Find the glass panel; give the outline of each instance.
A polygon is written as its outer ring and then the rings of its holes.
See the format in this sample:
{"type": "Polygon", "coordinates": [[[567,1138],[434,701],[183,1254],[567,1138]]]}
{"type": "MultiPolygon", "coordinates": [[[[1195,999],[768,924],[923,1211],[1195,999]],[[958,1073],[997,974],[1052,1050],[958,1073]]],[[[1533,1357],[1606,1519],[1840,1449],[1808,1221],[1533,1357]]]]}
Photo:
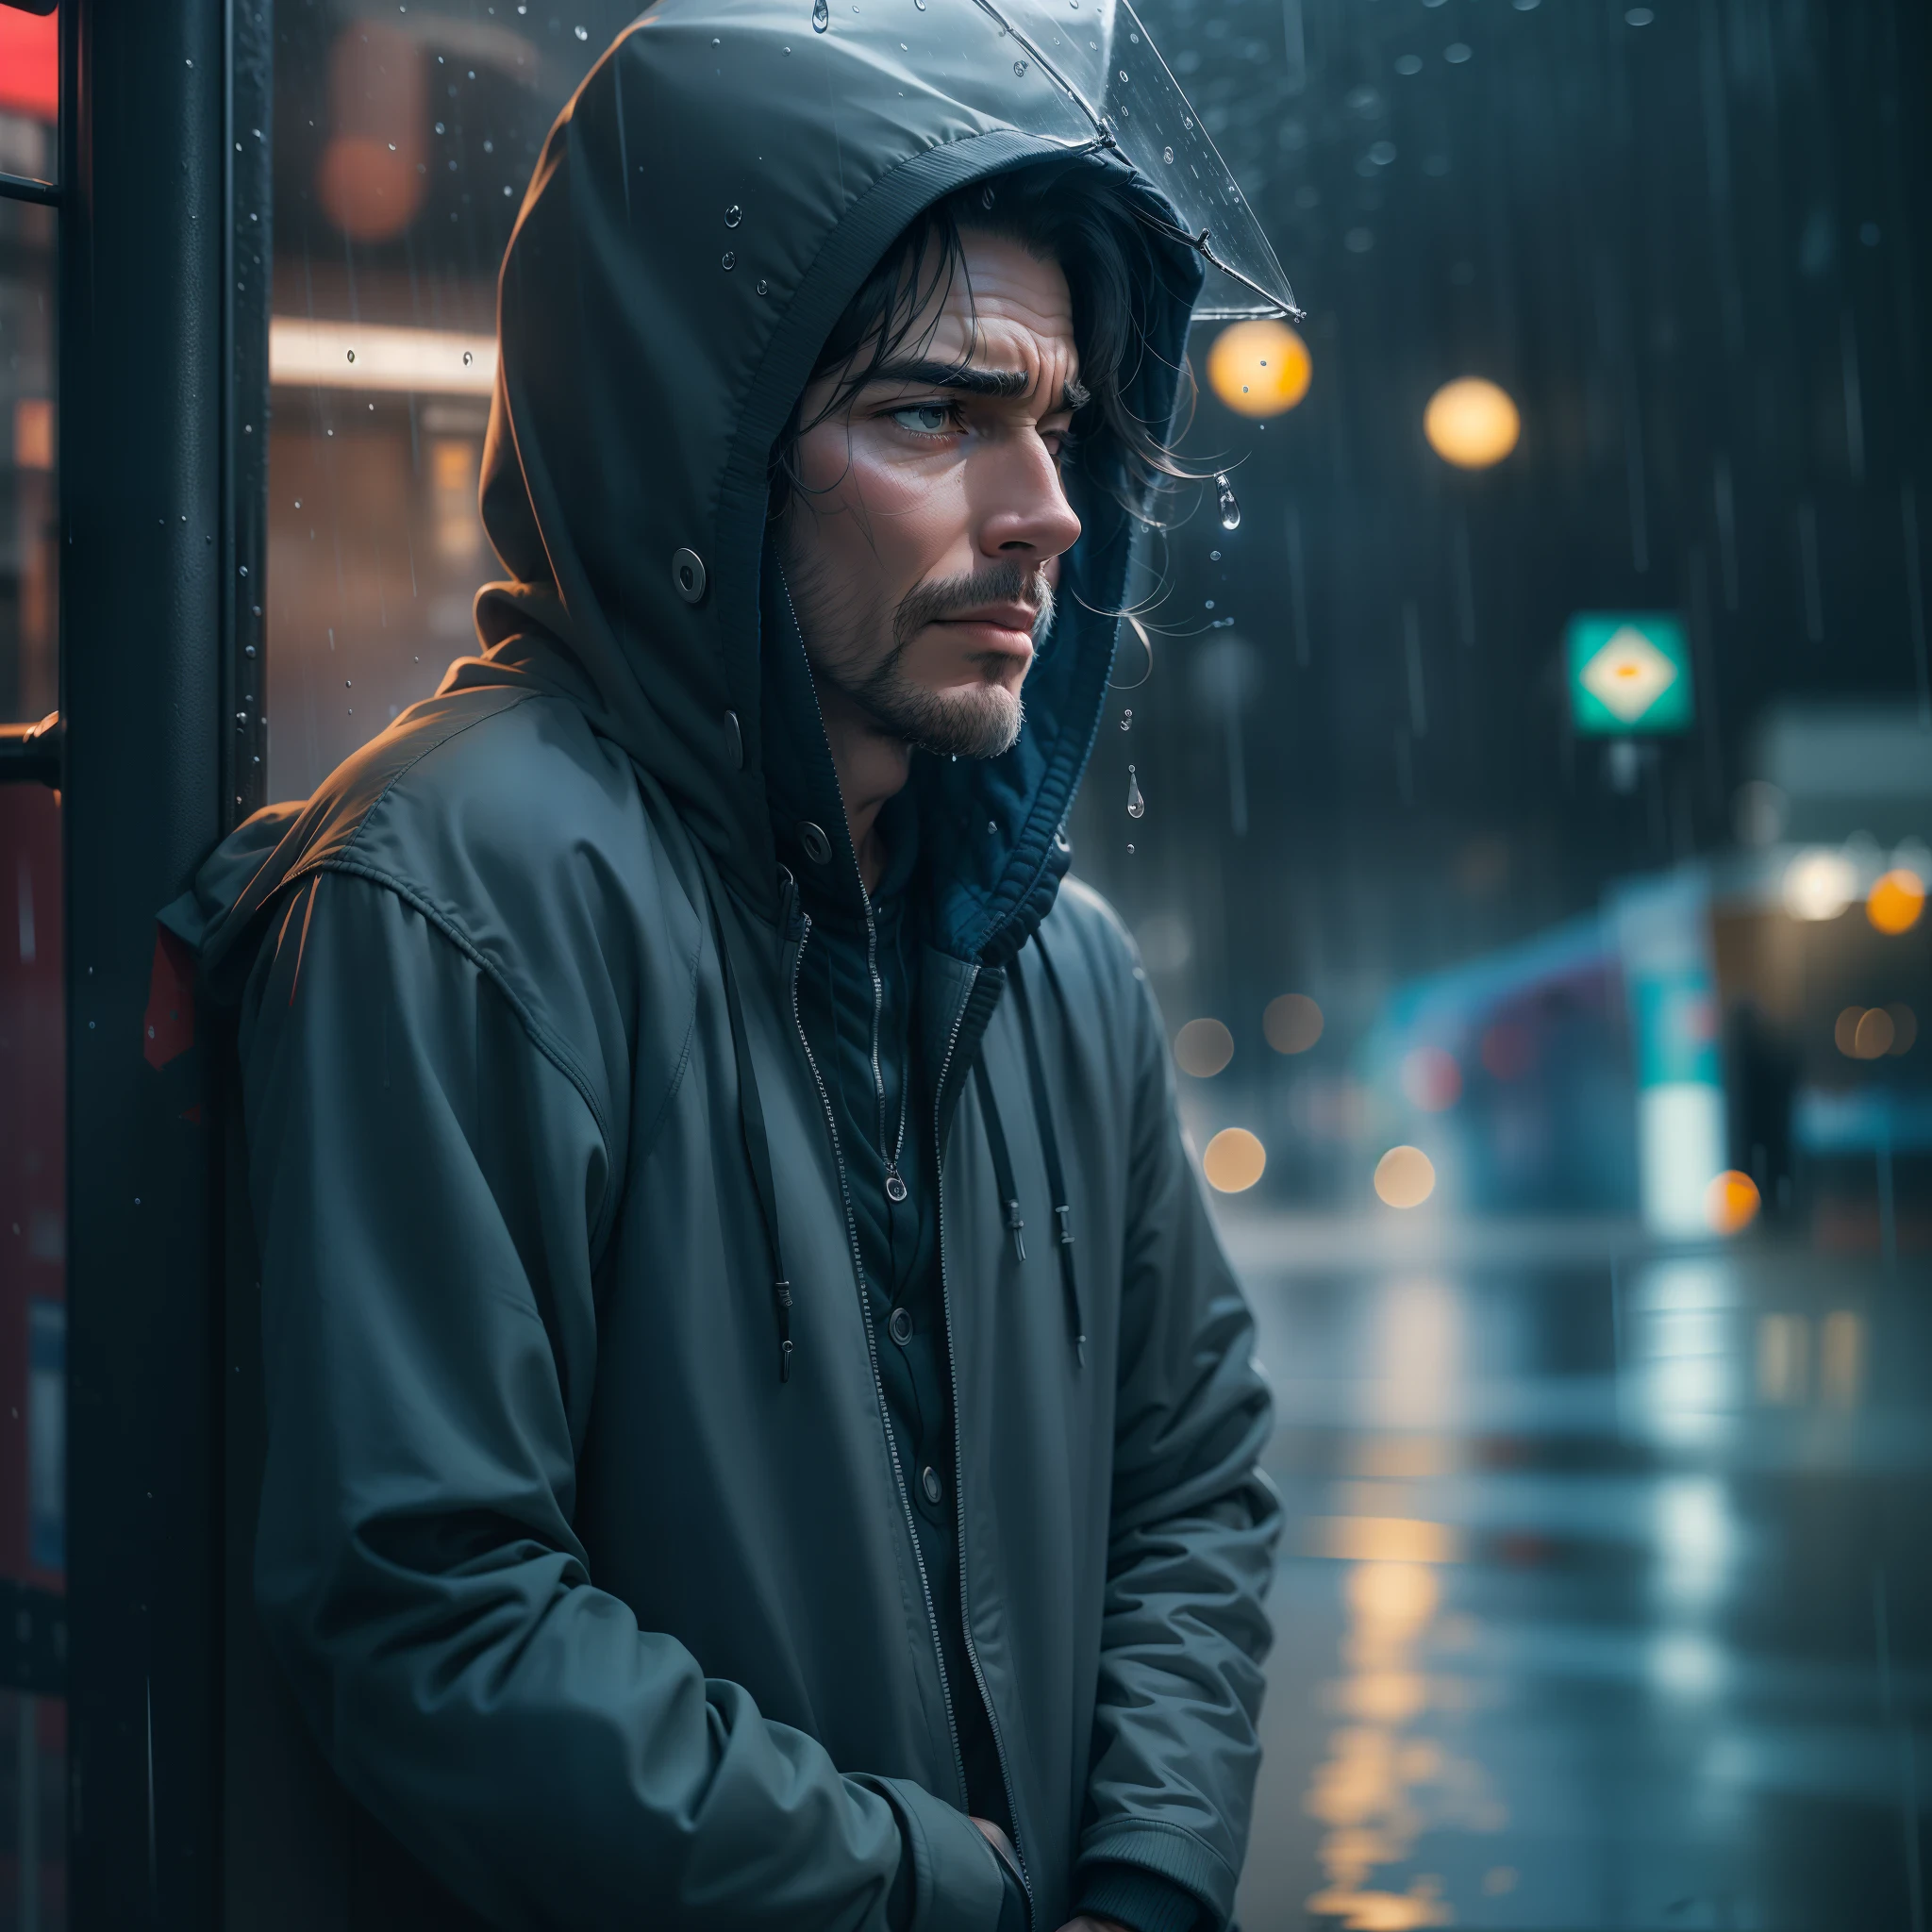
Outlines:
{"type": "Polygon", "coordinates": [[[302,795],[401,708],[433,690],[450,659],[474,648],[471,598],[496,568],[483,539],[475,494],[494,367],[495,272],[542,139],[572,90],[636,9],[603,0],[572,12],[457,2],[377,20],[344,3],[279,9],[276,17],[273,394],[266,656],[270,796],[302,795]]]}
{"type": "Polygon", "coordinates": [[[0,7],[0,174],[50,182],[57,178],[58,14],[28,14],[0,7]]]}
{"type": "MultiPolygon", "coordinates": [[[[58,704],[58,577],[55,408],[55,211],[49,208],[0,197],[0,722],[36,722],[58,704]]],[[[50,178],[55,156],[54,20],[0,8],[0,173],[50,178]]]]}
{"type": "Polygon", "coordinates": [[[65,1353],[64,1037],[59,808],[58,794],[37,784],[0,785],[0,1924],[43,1932],[65,1924],[65,1724],[62,1604],[65,1579],[65,1353]]]}

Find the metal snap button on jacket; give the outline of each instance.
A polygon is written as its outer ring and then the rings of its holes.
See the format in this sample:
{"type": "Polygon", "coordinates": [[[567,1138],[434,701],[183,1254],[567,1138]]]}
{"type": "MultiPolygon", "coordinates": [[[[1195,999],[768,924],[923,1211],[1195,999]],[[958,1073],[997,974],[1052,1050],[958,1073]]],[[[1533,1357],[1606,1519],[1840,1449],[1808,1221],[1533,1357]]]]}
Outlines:
{"type": "Polygon", "coordinates": [[[901,1347],[908,1345],[913,1333],[913,1324],[908,1310],[902,1306],[891,1309],[888,1324],[889,1333],[892,1341],[901,1347]]]}
{"type": "Polygon", "coordinates": [[[934,1467],[927,1465],[922,1472],[921,1482],[924,1492],[930,1503],[938,1505],[942,1498],[943,1489],[941,1478],[934,1467]]]}
{"type": "Polygon", "coordinates": [[[702,559],[693,550],[686,547],[675,551],[672,560],[674,582],[678,592],[688,603],[696,604],[703,598],[707,585],[707,571],[702,559]]]}
{"type": "Polygon", "coordinates": [[[815,865],[823,865],[830,861],[832,854],[831,843],[824,830],[814,823],[805,822],[798,826],[798,836],[800,846],[806,858],[815,865]]]}

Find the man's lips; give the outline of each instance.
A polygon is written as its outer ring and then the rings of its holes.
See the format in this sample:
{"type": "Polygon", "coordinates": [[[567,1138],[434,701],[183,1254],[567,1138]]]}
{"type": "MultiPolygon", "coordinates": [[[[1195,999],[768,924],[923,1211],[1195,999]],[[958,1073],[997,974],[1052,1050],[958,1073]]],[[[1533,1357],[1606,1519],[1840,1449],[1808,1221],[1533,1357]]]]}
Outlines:
{"type": "Polygon", "coordinates": [[[1038,609],[1024,604],[1000,604],[934,621],[965,636],[981,649],[1030,657],[1034,647],[1033,629],[1039,616],[1038,609]]]}

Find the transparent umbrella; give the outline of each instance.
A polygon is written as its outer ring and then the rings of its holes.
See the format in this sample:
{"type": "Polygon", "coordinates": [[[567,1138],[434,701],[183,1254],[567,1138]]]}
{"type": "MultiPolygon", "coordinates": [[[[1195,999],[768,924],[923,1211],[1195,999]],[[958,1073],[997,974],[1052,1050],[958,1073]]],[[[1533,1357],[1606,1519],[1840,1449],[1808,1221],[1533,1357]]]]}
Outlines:
{"type": "Polygon", "coordinates": [[[1092,126],[1098,143],[1116,149],[1153,185],[1173,209],[1173,232],[1199,251],[1222,274],[1209,279],[1195,312],[1203,320],[1299,313],[1288,278],[1251,208],[1128,0],[976,0],[1048,73],[1092,126]]]}

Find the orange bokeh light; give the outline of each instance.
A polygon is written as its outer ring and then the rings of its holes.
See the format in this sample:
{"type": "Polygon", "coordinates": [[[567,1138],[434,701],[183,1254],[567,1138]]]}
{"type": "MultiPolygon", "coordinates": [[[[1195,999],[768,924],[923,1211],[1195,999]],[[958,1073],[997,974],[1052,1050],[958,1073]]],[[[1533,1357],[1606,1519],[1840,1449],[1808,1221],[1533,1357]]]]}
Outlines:
{"type": "Polygon", "coordinates": [[[1209,1185],[1221,1192],[1240,1192],[1252,1187],[1260,1179],[1266,1164],[1266,1150],[1258,1138],[1247,1130],[1233,1127],[1219,1131],[1208,1142],[1203,1156],[1203,1169],[1209,1185]]]}
{"type": "Polygon", "coordinates": [[[1706,1220],[1713,1232],[1725,1236],[1739,1234],[1757,1218],[1761,1205],[1759,1191],[1750,1175],[1735,1169],[1719,1174],[1708,1185],[1705,1198],[1706,1220]]]}
{"type": "Polygon", "coordinates": [[[1307,345],[1295,330],[1278,320],[1265,319],[1234,323],[1220,333],[1209,351],[1206,368],[1210,388],[1228,408],[1244,416],[1262,420],[1293,408],[1306,395],[1311,383],[1312,364],[1307,345]]]}
{"type": "Polygon", "coordinates": [[[1874,928],[1887,935],[1903,934],[1916,925],[1924,911],[1926,896],[1925,883],[1911,869],[1901,867],[1888,871],[1874,884],[1866,899],[1867,917],[1874,928]]]}

